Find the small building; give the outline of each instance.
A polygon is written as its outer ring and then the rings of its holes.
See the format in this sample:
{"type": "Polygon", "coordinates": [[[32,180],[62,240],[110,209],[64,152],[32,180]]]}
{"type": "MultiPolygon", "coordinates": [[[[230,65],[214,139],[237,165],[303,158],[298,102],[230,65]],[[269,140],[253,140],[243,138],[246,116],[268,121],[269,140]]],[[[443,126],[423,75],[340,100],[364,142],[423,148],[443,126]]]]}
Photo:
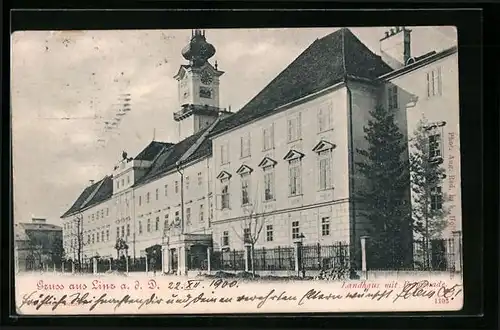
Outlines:
{"type": "Polygon", "coordinates": [[[22,271],[44,269],[44,267],[60,263],[63,256],[63,248],[62,227],[47,223],[45,218],[32,218],[32,222],[20,223],[14,224],[14,233],[15,237],[14,244],[15,249],[16,271],[22,271]]]}

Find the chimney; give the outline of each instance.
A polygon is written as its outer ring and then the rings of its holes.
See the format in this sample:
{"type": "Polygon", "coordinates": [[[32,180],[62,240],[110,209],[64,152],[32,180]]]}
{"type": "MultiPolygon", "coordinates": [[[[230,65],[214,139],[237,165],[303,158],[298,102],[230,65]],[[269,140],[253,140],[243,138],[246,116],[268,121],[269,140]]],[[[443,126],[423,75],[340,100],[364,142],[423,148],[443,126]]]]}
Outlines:
{"type": "Polygon", "coordinates": [[[380,50],[382,59],[392,68],[395,70],[405,66],[408,60],[411,56],[411,40],[410,38],[411,30],[404,27],[395,27],[385,32],[385,36],[380,40],[380,50]]]}

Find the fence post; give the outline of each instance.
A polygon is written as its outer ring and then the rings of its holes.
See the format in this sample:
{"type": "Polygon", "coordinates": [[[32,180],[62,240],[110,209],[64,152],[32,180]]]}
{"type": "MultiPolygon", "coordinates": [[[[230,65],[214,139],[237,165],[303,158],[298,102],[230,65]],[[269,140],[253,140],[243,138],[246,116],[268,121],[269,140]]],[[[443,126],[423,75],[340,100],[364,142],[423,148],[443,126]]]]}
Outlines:
{"type": "Polygon", "coordinates": [[[246,244],[244,247],[244,251],[245,255],[244,253],[245,270],[247,273],[249,270],[249,259],[248,257],[249,253],[248,248],[249,248],[246,244]]]}
{"type": "Polygon", "coordinates": [[[235,271],[237,270],[236,259],[236,251],[237,250],[233,249],[233,270],[235,271]]]}
{"type": "Polygon", "coordinates": [[[321,246],[319,242],[317,244],[317,251],[318,265],[318,269],[322,269],[321,256],[321,246]]]}
{"type": "Polygon", "coordinates": [[[368,237],[369,236],[361,236],[361,265],[363,277],[366,280],[368,276],[367,275],[367,270],[366,251],[366,241],[368,237]]]}
{"type": "Polygon", "coordinates": [[[262,265],[264,272],[267,268],[266,267],[266,251],[264,246],[262,249],[262,257],[263,255],[262,263],[263,267],[262,265]]]}
{"type": "Polygon", "coordinates": [[[211,271],[211,252],[212,248],[211,247],[207,247],[207,271],[209,275],[211,271]]]}
{"type": "Polygon", "coordinates": [[[455,270],[457,272],[461,272],[462,270],[462,257],[461,252],[462,254],[461,243],[461,231],[454,231],[453,234],[454,251],[453,252],[454,256],[455,270]]]}
{"type": "Polygon", "coordinates": [[[294,246],[295,266],[295,270],[297,273],[298,275],[299,269],[299,245],[297,242],[294,246]]]}

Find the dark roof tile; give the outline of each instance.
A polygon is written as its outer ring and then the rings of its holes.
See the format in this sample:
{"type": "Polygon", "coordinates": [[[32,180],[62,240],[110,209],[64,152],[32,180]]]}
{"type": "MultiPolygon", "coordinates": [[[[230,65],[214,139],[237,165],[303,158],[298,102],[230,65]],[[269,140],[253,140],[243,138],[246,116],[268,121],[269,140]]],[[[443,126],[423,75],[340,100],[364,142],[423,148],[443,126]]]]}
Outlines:
{"type": "Polygon", "coordinates": [[[316,92],[320,91],[341,81],[349,75],[361,78],[373,79],[392,70],[381,58],[372,52],[347,28],[342,28],[314,42],[260,92],[239,111],[227,118],[221,121],[211,134],[217,134],[229,129],[236,127],[263,116],[284,105],[316,92]]]}
{"type": "Polygon", "coordinates": [[[162,142],[156,141],[152,141],[149,145],[138,154],[134,159],[138,160],[153,161],[158,154],[164,147],[168,147],[174,145],[171,143],[162,142]]]}

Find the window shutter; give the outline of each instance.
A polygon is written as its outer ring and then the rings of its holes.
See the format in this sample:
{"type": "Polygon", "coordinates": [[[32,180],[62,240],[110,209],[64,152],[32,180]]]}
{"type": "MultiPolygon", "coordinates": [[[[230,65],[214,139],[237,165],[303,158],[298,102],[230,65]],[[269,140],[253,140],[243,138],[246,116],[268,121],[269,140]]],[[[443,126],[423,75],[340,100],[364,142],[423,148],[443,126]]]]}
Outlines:
{"type": "Polygon", "coordinates": [[[262,133],[262,141],[263,141],[262,145],[262,149],[265,150],[266,148],[266,128],[263,128],[262,133]]]}
{"type": "Polygon", "coordinates": [[[297,166],[296,170],[296,174],[297,178],[296,180],[297,190],[297,194],[301,194],[302,192],[301,188],[302,176],[302,163],[300,162],[297,166]]]}
{"type": "Polygon", "coordinates": [[[426,73],[427,83],[427,97],[430,97],[431,96],[430,91],[430,84],[431,86],[430,79],[430,75],[429,73],[430,72],[426,73]]]}

